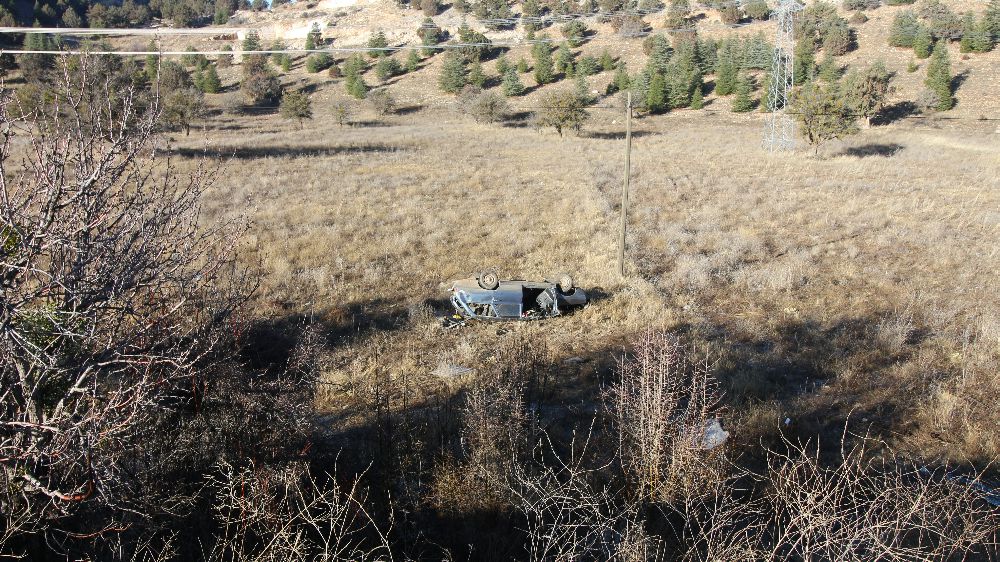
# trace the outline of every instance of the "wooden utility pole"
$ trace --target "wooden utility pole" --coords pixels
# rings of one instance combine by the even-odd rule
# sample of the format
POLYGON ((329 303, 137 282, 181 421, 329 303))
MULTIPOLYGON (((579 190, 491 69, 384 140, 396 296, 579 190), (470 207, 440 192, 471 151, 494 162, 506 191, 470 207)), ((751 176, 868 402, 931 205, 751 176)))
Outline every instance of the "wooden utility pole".
POLYGON ((625 275, 625 253, 628 197, 630 178, 631 129, 632 107, 630 90, 627 94, 626 109, 625 166, 621 207, 620 232, 618 254, 618 259, 619 273, 623 278, 625 275))

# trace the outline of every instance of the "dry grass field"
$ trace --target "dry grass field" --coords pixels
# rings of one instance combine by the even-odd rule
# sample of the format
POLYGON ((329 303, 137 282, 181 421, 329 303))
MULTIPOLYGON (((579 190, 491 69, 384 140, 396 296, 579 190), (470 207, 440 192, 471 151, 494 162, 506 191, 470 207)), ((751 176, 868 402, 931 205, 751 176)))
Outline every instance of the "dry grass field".
POLYGON ((846 426, 878 435, 923 459, 988 465, 1000 455, 995 401, 1000 394, 1000 297, 996 288, 1000 251, 1000 145, 993 122, 916 120, 874 129, 826 146, 817 160, 802 152, 772 155, 761 149, 762 117, 682 112, 641 119, 635 124, 627 279, 617 277, 615 249, 623 159, 622 122, 618 110, 596 109, 581 135, 560 138, 550 131, 476 124, 442 104, 404 107, 400 115, 378 118, 359 104, 349 126, 338 127, 328 108, 344 95, 338 83, 313 93, 316 117, 302 128, 273 114, 212 117, 189 137, 175 137, 175 148, 187 162, 206 155, 223 163, 204 218, 215 221, 250 207, 252 241, 259 249, 264 275, 256 315, 281 325, 307 316, 320 321, 329 337, 323 363, 326 383, 317 403, 335 433, 366 415, 362 390, 372 376, 405 385, 394 407, 447 397, 462 383, 432 373, 442 364, 477 368, 510 342, 527 342, 545 355, 548 368, 542 408, 556 417, 594 403, 630 336, 654 325, 683 334, 710 362, 725 391, 725 422, 742 448, 752 452, 790 418, 785 434, 836 439, 846 426), (535 278, 566 270, 598 297, 585 310, 562 318, 537 322, 444 329, 436 317, 448 313, 444 283, 488 266, 514 277, 535 278))

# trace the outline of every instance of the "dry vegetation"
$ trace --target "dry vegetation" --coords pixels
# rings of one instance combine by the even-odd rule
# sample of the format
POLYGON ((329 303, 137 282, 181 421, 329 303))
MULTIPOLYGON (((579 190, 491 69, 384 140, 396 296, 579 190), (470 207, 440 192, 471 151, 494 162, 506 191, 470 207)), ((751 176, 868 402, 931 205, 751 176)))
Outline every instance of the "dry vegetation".
MULTIPOLYGON (((515 117, 502 124, 477 124, 434 88, 440 56, 420 71, 387 81, 401 111, 388 116, 347 97, 341 80, 305 74, 298 58, 283 82, 309 91, 314 117, 302 126, 261 108, 238 115, 213 108, 190 132, 157 137, 181 175, 217 165, 220 171, 206 187, 199 219, 206 229, 250 215, 244 245, 226 245, 261 276, 245 310, 221 324, 219 340, 233 353, 222 375, 192 375, 193 406, 159 420, 157 447, 179 452, 169 466, 189 477, 175 504, 128 518, 142 532, 77 525, 54 552, 99 552, 96 558, 121 559, 138 550, 150 559, 267 560, 738 560, 996 560, 1000 516, 986 491, 998 479, 1000 373, 1000 130, 993 121, 921 119, 897 121, 824 146, 819 157, 762 150, 763 115, 716 112, 729 102, 710 98, 709 111, 680 110, 635 121, 626 278, 616 275, 616 248, 623 152, 622 112, 609 97, 577 136, 532 129, 527 116, 539 93, 512 102, 515 117), (567 270, 594 298, 585 309, 564 317, 533 322, 444 327, 439 319, 449 312, 445 282, 489 266, 508 276, 532 279, 567 270), (724 446, 707 450, 700 441, 705 425, 718 417, 730 436, 724 446), (338 124, 335 106, 350 107, 348 126, 338 124)), ((997 100, 969 95, 996 64, 996 52, 976 60, 953 116, 974 117, 997 100)), ((28 544, 27 556, 40 552, 44 530, 18 544, 17 520, 0 517, 0 546, 28 544)), ((238 68, 222 72, 227 92, 206 96, 213 107, 235 93, 238 68)), ((867 26, 891 20, 891 8, 883 7, 867 26)))

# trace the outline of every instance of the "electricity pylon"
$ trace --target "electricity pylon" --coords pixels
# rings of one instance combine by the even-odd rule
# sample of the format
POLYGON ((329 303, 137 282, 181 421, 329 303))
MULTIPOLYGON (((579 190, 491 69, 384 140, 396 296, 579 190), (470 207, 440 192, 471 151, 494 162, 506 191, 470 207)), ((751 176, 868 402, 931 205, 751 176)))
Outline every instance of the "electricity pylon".
POLYGON ((797 0, 779 0, 778 6, 772 13, 772 18, 776 20, 775 45, 772 62, 771 75, 768 94, 768 108, 769 112, 764 135, 764 145, 770 152, 793 149, 795 142, 795 124, 786 111, 794 82, 794 14, 804 8, 797 0))

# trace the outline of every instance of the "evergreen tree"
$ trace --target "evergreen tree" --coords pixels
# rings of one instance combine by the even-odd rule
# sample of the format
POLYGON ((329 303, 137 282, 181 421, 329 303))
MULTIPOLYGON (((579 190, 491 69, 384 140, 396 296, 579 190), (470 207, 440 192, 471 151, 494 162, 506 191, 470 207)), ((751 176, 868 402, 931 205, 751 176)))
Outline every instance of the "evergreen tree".
POLYGON ((964 14, 962 21, 962 33, 960 41, 960 53, 969 53, 975 51, 975 44, 977 28, 977 23, 974 13, 968 12, 964 14))
POLYGON ((262 45, 260 41, 260 38, 256 30, 251 29, 247 34, 242 44, 242 51, 257 51, 262 50, 262 45))
POLYGON ((715 71, 716 76, 715 85, 715 93, 720 96, 726 96, 734 92, 738 69, 736 64, 733 49, 729 48, 725 48, 719 52, 717 64, 715 71))
POLYGON ((315 50, 322 42, 322 36, 318 23, 313 22, 311 29, 307 34, 304 47, 307 50, 315 50))
POLYGON ((204 72, 201 83, 200 89, 205 93, 212 93, 210 94, 218 93, 221 89, 221 81, 214 65, 210 65, 204 72))
POLYGON ((501 87, 504 95, 510 97, 520 96, 524 93, 525 87, 521 82, 515 68, 509 67, 503 76, 503 79, 501 87))
POLYGON ((984 28, 987 34, 993 38, 994 42, 1000 40, 1000 0, 990 0, 983 17, 984 28))
POLYGON ((407 72, 414 72, 419 69, 419 66, 421 62, 421 58, 416 49, 410 51, 406 60, 405 64, 405 68, 407 72))
POLYGON ((883 106, 890 91, 890 84, 892 76, 886 68, 883 62, 879 60, 862 70, 854 69, 844 78, 844 90, 848 104, 853 112, 865 118, 866 126, 870 127, 872 118, 883 106))
POLYGON ((703 108, 704 104, 703 99, 703 88, 700 86, 695 89, 691 99, 690 108, 695 110, 699 110, 703 108))
MULTIPOLYGON (((291 63, 291 56, 287 53, 271 53, 271 62, 286 72, 290 69, 291 63)), ((279 51, 287 49, 287 45, 282 41, 277 39, 271 43, 269 49, 273 51, 279 51)))
POLYGON ((982 53, 988 52, 992 50, 999 39, 1000 41, 1000 34, 994 34, 989 31, 989 23, 984 16, 977 25, 973 42, 973 48, 975 52, 982 53))
POLYGON ((605 48, 602 52, 598 60, 598 63, 602 71, 610 71, 615 69, 615 60, 605 48))
POLYGON ((654 72, 665 73, 671 57, 671 50, 669 42, 663 35, 651 35, 644 46, 648 52, 647 68, 654 72))
POLYGON ((349 95, 357 99, 366 99, 369 89, 362 76, 358 73, 346 74, 345 88, 349 95))
POLYGON ((523 74, 529 72, 529 65, 527 61, 522 57, 518 61, 516 68, 518 73, 523 74))
MULTIPOLYGON (((143 71, 149 81, 151 82, 155 80, 158 74, 160 58, 158 55, 147 55, 145 58, 143 71)), ((159 48, 155 41, 151 39, 147 46, 147 51, 159 51, 159 48)))
POLYGON ((829 83, 835 82, 840 79, 841 69, 834 59, 830 54, 826 54, 821 62, 819 66, 818 74, 819 78, 829 83))
POLYGON ((936 95, 936 110, 945 111, 953 107, 952 91, 951 87, 952 79, 949 56, 947 50, 946 40, 941 39, 934 45, 932 56, 927 68, 927 77, 924 84, 936 95))
POLYGON ((735 87, 735 97, 731 107, 732 111, 741 113, 752 111, 754 106, 754 101, 752 95, 755 85, 752 76, 742 71, 737 79, 735 87))
POLYGON ((305 119, 312 119, 313 115, 311 101, 307 94, 300 92, 292 92, 290 91, 283 94, 279 107, 279 114, 284 118, 298 120, 300 130, 305 119))
POLYGON ((439 79, 439 85, 442 90, 448 93, 458 93, 467 83, 465 62, 461 56, 456 51, 451 51, 446 56, 439 79))
POLYGON ((630 87, 630 78, 624 63, 619 63, 611 82, 607 85, 606 93, 609 95, 619 91, 627 91, 630 87))
POLYGON ((535 45, 533 52, 535 58, 534 71, 534 75, 536 82, 540 85, 546 84, 553 81, 555 77, 551 49, 547 42, 543 42, 535 45))
POLYGON ((803 40, 797 42, 794 53, 793 66, 793 76, 795 85, 800 85, 812 79, 815 74, 816 67, 814 49, 811 40, 803 40))
POLYGON ((629 87, 632 97, 633 107, 640 110, 649 110, 648 104, 652 79, 652 73, 647 69, 644 70, 630 80, 629 87))
POLYGON ((888 41, 890 46, 908 48, 913 47, 916 36, 920 28, 920 24, 916 14, 910 10, 904 10, 897 13, 894 19, 891 27, 888 41))
POLYGON ((564 42, 558 47, 555 59, 554 69, 556 73, 563 73, 570 77, 573 73, 572 67, 573 67, 574 56, 567 43, 564 42))
POLYGON ((376 75, 380 81, 385 81, 392 77, 402 74, 403 70, 402 66, 395 57, 387 57, 382 59, 376 64, 375 69, 376 75))
POLYGON ((495 66, 498 76, 502 77, 506 75, 507 71, 511 66, 511 65, 505 53, 501 53, 496 60, 495 66))
POLYGON ((575 81, 575 92, 578 98, 580 98, 584 106, 590 105, 593 101, 589 85, 584 74, 577 74, 575 81))
POLYGON ((664 76, 658 72, 652 72, 650 78, 645 107, 650 113, 662 113, 668 109, 667 84, 664 76))
POLYGON ((486 81, 486 77, 481 63, 478 59, 474 59, 470 64, 468 75, 468 83, 473 84, 481 88, 483 87, 486 81))
POLYGON ((388 51, 384 50, 388 47, 388 42, 385 33, 380 29, 368 40, 367 47, 370 49, 369 54, 372 58, 378 58, 386 55, 388 51))
POLYGON ((799 131, 814 148, 816 155, 822 142, 858 132, 850 108, 843 97, 839 95, 839 84, 824 84, 817 81, 811 81, 805 85, 794 98, 792 108, 799 124, 799 131))
POLYGON ((914 53, 917 58, 924 59, 930 56, 933 46, 933 38, 929 28, 921 24, 913 40, 914 53))
POLYGON ((327 69, 333 65, 333 59, 327 52, 316 52, 308 57, 306 61, 306 70, 310 73, 316 73, 327 69))

